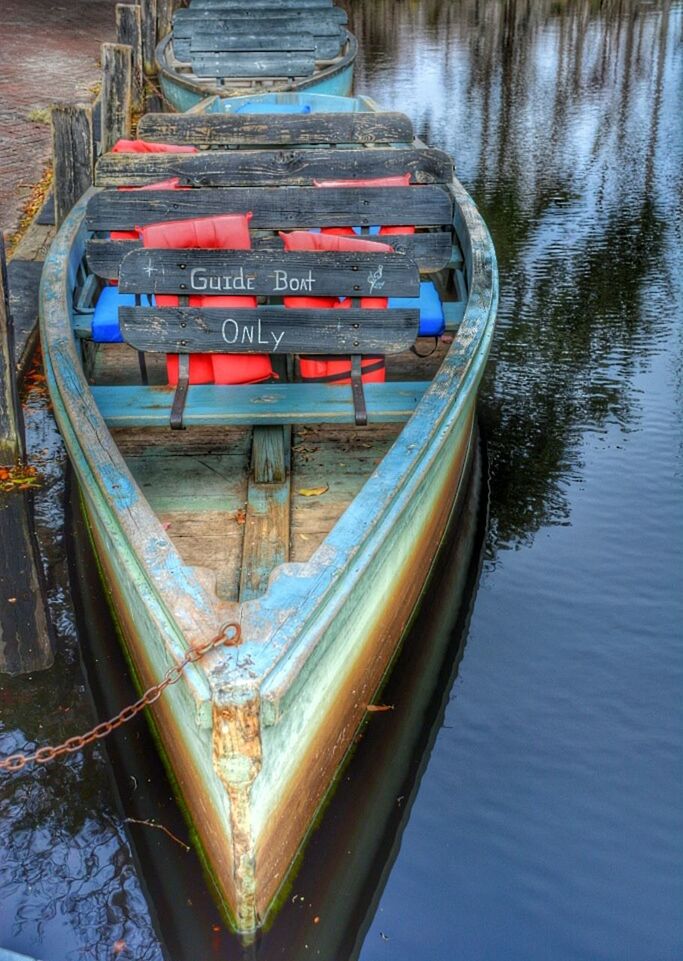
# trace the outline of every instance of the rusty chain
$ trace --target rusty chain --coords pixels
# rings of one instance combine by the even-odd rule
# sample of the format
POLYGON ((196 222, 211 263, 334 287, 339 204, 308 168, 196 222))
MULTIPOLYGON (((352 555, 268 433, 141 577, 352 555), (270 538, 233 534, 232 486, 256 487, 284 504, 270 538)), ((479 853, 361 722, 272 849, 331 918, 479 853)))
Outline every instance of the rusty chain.
POLYGON ((237 623, 231 622, 224 625, 219 633, 203 644, 189 649, 181 661, 169 669, 160 682, 152 686, 135 702, 125 707, 114 717, 97 725, 85 734, 71 737, 58 746, 44 746, 30 754, 16 753, 0 759, 0 770, 15 772, 22 770, 29 763, 45 764, 60 756, 82 750, 86 746, 106 736, 132 719, 146 707, 154 703, 161 695, 165 689, 177 681, 186 667, 198 660, 211 650, 219 645, 234 646, 239 643, 241 632, 240 627, 237 623), (230 628, 235 632, 230 636, 226 636, 230 628))

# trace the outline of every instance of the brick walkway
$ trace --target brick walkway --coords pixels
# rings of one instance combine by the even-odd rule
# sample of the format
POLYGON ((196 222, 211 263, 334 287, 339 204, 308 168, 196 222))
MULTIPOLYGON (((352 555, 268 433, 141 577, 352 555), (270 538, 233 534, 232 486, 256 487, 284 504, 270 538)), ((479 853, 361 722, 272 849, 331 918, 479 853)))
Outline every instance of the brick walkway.
POLYGON ((33 122, 27 118, 32 110, 50 107, 50 103, 66 103, 92 100, 90 87, 99 80, 99 43, 113 40, 115 32, 114 13, 115 0, 2 0, 2 29, 0 33, 0 229, 8 233, 16 228, 22 208, 33 184, 40 180, 51 152, 50 124, 33 122))

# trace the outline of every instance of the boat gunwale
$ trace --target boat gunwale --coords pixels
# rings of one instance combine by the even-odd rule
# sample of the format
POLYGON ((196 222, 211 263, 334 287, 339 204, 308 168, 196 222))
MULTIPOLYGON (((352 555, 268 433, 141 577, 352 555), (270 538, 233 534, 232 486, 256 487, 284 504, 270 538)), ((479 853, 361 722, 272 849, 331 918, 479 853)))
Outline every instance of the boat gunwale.
MULTIPOLYGON (((286 92, 296 93, 303 90, 341 72, 354 63, 358 52, 358 41, 354 34, 344 27, 346 36, 343 43, 348 44, 346 51, 330 62, 325 61, 325 66, 308 77, 297 78, 292 83, 289 78, 273 78, 273 83, 266 89, 254 88, 252 94, 286 92)), ((230 96, 227 86, 220 87, 216 78, 199 79, 193 74, 191 79, 175 70, 168 62, 168 49, 173 38, 172 31, 160 41, 155 50, 155 60, 158 72, 168 81, 175 84, 196 95, 201 95, 202 100, 212 96, 230 96)), ((228 80, 237 80, 242 78, 224 78, 228 80)), ((237 88, 240 92, 245 88, 237 88)), ((241 95, 236 92, 235 96, 241 95)))

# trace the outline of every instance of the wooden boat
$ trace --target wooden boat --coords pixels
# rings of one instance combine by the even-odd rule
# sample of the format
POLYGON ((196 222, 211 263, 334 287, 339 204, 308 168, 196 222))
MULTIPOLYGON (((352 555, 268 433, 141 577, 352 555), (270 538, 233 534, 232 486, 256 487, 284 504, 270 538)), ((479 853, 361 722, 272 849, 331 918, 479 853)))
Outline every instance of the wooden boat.
POLYGON ((192 0, 191 6, 175 11, 172 32, 157 46, 156 59, 160 86, 165 99, 178 111, 187 111, 212 94, 235 96, 247 93, 301 91, 340 96, 350 95, 357 48, 356 38, 344 27, 348 16, 330 0, 291 0, 255 0, 247 9, 237 0, 192 0))
POLYGON ((41 334, 52 403, 79 483, 85 513, 130 660, 142 688, 157 681, 193 647, 202 645, 233 621, 242 632, 194 663, 153 707, 155 728, 215 886, 239 931, 253 931, 267 920, 419 601, 450 518, 462 495, 470 466, 476 394, 491 343, 497 300, 497 273, 491 239, 472 201, 452 173, 451 158, 414 140, 409 120, 398 113, 357 113, 303 116, 157 116, 141 122, 146 138, 213 149, 189 154, 104 155, 98 163, 97 186, 82 198, 64 223, 46 261, 41 288, 41 334), (234 286, 235 277, 272 303, 251 308, 122 307, 118 314, 128 343, 93 344, 93 305, 104 280, 118 278, 119 294, 187 296, 190 270, 234 286), (252 250, 175 250, 141 247, 138 239, 111 239, 107 232, 250 210, 252 250), (221 359, 228 339, 239 357, 266 350, 279 357, 280 382, 240 385, 186 383, 191 351, 199 349, 221 359), (277 231, 383 224, 414 225, 414 234, 383 227, 390 252, 283 252, 277 231), (395 305, 331 311, 272 304, 283 270, 287 277, 307 278, 318 295, 401 297, 395 305), (322 352, 351 356, 351 385, 301 383, 292 377, 292 355, 322 352), (432 282, 454 340, 416 339, 420 311, 405 303, 432 282), (363 382, 361 354, 386 354, 387 381, 363 382), (161 350, 177 352, 178 389, 168 386, 161 350), (190 189, 118 190, 166 180, 171 174, 190 189), (375 176, 410 175, 411 186, 361 185, 375 176), (150 383, 140 385, 136 351, 143 351, 150 383), (313 185, 321 179, 359 181, 358 187, 313 185), (284 353, 263 344, 275 330, 284 353))

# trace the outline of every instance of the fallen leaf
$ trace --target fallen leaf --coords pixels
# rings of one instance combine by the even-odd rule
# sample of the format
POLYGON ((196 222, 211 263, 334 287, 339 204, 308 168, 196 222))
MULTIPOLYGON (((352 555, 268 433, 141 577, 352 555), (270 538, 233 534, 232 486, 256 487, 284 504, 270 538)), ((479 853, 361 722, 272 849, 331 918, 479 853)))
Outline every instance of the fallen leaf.
POLYGON ((320 496, 329 490, 329 485, 327 485, 318 487, 297 489, 297 493, 303 496, 308 497, 320 496))
POLYGON ((372 713, 380 712, 384 712, 394 710, 394 705, 382 705, 368 704, 366 710, 372 713))

